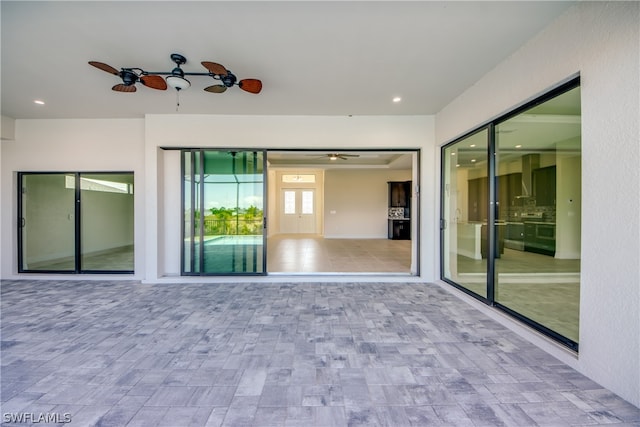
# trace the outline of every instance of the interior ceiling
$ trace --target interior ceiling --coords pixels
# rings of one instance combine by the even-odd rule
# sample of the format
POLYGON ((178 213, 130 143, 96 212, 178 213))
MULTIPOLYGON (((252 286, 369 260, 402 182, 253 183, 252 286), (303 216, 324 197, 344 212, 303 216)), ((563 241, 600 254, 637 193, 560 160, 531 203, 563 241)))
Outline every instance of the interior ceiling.
POLYGON ((200 61, 218 62, 232 71, 239 79, 256 78, 263 81, 262 93, 254 96, 235 87, 221 94, 204 92, 203 88, 216 82, 209 77, 190 76, 192 87, 181 92, 178 114, 271 115, 432 115, 448 104, 567 9, 574 2, 506 1, 491 2, 409 1, 215 1, 64 2, 1 1, 1 115, 18 119, 87 118, 140 118, 147 114, 176 114, 176 91, 159 91, 139 85, 136 94, 111 91, 119 78, 88 65, 88 61, 99 61, 115 67, 138 67, 150 71, 169 71, 176 65, 169 60, 172 53, 184 54, 188 61, 182 67, 185 72, 206 72, 200 61), (36 98, 45 101, 45 105, 34 105, 36 98), (402 97, 400 104, 390 101, 396 96, 402 97))
POLYGON ((282 169, 289 168, 300 170, 301 168, 324 169, 355 169, 359 168, 374 169, 412 169, 413 152, 382 151, 341 151, 337 150, 321 151, 306 151, 269 151, 267 157, 268 163, 271 168, 278 168, 282 169), (331 159, 335 156, 335 160, 331 159))

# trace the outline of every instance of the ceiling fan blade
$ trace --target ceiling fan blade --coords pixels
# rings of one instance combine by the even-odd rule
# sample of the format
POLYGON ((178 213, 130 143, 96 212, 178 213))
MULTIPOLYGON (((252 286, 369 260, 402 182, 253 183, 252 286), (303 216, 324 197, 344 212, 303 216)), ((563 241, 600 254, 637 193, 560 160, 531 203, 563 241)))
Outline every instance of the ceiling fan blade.
POLYGON ((205 91, 215 93, 221 93, 226 91, 227 87, 224 85, 211 85, 213 86, 209 86, 204 89, 205 91))
POLYGON ((216 75, 226 75, 228 74, 228 70, 223 66, 219 64, 212 62, 206 61, 202 61, 201 64, 210 72, 216 75))
POLYGON ((133 85, 118 84, 114 86, 113 85, 112 90, 120 92, 136 92, 137 88, 133 85))
POLYGON ((260 93, 260 92, 262 88, 262 83, 260 80, 256 79, 242 79, 238 84, 240 88, 248 92, 256 94, 260 93))
POLYGON ((88 63, 93 66, 98 68, 111 74, 118 75, 119 75, 119 72, 115 68, 103 63, 95 61, 89 61, 88 63))
POLYGON ((167 84, 164 78, 160 76, 156 75, 146 75, 139 77, 142 84, 153 89, 162 90, 167 90, 167 84))

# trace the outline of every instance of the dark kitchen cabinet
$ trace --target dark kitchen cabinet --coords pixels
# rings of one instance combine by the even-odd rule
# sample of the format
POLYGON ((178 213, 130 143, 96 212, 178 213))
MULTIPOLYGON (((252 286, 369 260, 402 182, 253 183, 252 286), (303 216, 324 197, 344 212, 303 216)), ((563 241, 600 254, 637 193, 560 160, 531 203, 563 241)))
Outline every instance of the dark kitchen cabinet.
POLYGON ((517 197, 521 195, 522 191, 522 173, 510 173, 512 174, 499 175, 497 181, 497 189, 496 189, 498 196, 498 219, 507 219, 509 211, 508 210, 509 206, 513 206, 517 197))
POLYGON ((468 180, 468 197, 469 221, 486 221, 488 217, 488 178, 485 177, 468 180))
POLYGON ((411 236, 411 205, 412 181, 393 181, 388 183, 388 205, 389 209, 388 222, 388 238, 398 240, 410 240, 411 236))
POLYGON ((536 206, 556 206, 556 166, 551 166, 549 167, 535 169, 532 173, 533 186, 535 199, 536 199, 536 206))
POLYGON ((389 220, 388 223, 389 230, 388 231, 388 238, 395 240, 411 240, 411 228, 409 220, 397 220, 389 220))

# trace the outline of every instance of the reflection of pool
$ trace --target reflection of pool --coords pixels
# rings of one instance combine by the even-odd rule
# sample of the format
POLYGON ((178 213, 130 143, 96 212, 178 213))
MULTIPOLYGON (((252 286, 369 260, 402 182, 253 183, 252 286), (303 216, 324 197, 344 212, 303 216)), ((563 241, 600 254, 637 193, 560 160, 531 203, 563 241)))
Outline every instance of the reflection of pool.
POLYGON ((223 235, 221 236, 205 236, 205 246, 214 245, 263 245, 263 235, 223 235))

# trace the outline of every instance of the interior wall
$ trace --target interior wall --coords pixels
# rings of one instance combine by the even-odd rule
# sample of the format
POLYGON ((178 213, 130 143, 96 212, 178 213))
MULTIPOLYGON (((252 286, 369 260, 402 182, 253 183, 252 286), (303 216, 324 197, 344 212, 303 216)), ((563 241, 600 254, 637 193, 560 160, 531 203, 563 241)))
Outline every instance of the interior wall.
MULTIPOLYGON (((141 278, 144 271, 144 249, 142 244, 144 234, 144 200, 141 196, 144 192, 144 121, 140 119, 71 119, 67 120, 15 120, 15 140, 2 140, 1 194, 0 203, 2 215, 0 220, 3 238, 0 244, 2 248, 2 278, 18 278, 17 269, 17 207, 17 171, 76 172, 133 171, 136 194, 134 201, 135 221, 135 263, 136 277, 141 278)), ((82 276, 86 279, 92 277, 82 276)))
POLYGON ((388 181, 407 181, 412 179, 411 170, 350 169, 330 169, 325 172, 325 205, 324 209, 325 227, 325 238, 369 238, 386 239, 388 234, 388 224, 387 220, 388 212, 388 181))
POLYGON ((640 290, 638 284, 638 262, 640 258, 638 213, 640 209, 639 147, 638 143, 640 106, 640 2, 579 2, 562 16, 452 102, 436 116, 436 140, 440 145, 540 94, 577 73, 581 76, 582 128, 582 223, 580 321, 580 352, 576 360, 551 344, 540 341, 541 346, 596 381, 638 406, 640 402, 640 290))
POLYGON ((91 191, 82 191, 82 239, 83 243, 82 250, 84 255, 98 252, 133 245, 134 215, 134 195, 130 194, 91 191))

